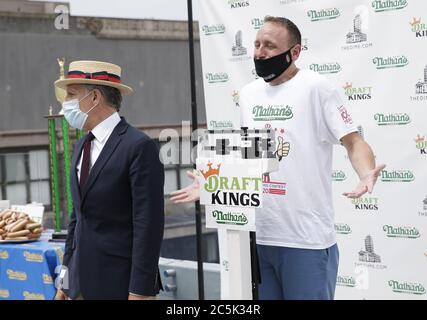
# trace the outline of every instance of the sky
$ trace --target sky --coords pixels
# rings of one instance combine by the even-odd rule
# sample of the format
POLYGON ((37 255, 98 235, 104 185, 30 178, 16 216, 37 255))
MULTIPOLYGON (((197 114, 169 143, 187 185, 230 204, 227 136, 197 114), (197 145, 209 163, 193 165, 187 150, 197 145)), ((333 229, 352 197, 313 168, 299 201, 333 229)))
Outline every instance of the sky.
MULTIPOLYGON (((74 16, 86 16, 141 19, 145 18, 149 19, 170 20, 187 20, 187 0, 55 0, 58 2, 70 2, 70 13, 74 16)), ((196 21, 197 18, 197 0, 193 0, 193 16, 196 21)), ((51 0, 33 0, 31 1, 43 2, 54 2, 51 0)))

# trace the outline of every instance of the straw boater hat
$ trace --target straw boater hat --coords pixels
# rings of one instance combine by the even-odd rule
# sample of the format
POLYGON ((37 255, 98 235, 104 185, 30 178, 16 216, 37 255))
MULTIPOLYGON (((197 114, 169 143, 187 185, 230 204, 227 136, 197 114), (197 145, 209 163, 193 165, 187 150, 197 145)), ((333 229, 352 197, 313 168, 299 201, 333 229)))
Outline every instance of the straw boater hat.
POLYGON ((102 85, 116 88, 123 94, 129 94, 133 92, 132 88, 121 83, 121 68, 117 65, 105 62, 97 61, 75 61, 70 63, 68 74, 62 79, 55 81, 55 86, 65 90, 67 85, 76 84, 81 84, 102 85))

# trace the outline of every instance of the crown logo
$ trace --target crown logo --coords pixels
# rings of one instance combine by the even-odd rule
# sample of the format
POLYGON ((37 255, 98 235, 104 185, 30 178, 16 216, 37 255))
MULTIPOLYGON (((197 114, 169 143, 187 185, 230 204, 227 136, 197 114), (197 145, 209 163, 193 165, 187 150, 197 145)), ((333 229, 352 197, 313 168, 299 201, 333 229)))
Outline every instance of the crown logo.
POLYGON ((345 86, 342 87, 346 90, 352 88, 352 83, 346 82, 345 86))
POLYGON ((215 175, 219 175, 221 164, 218 164, 217 168, 215 169, 212 168, 212 163, 210 162, 208 162, 207 167, 208 165, 208 170, 200 170, 206 181, 210 176, 215 175))
POLYGON ((421 23, 421 18, 418 19, 418 20, 414 17, 412 22, 410 22, 410 25, 413 26, 417 25, 421 23))
POLYGON ((419 143, 420 143, 424 142, 425 138, 424 136, 421 137, 418 133, 416 139, 413 140, 418 144, 419 143))

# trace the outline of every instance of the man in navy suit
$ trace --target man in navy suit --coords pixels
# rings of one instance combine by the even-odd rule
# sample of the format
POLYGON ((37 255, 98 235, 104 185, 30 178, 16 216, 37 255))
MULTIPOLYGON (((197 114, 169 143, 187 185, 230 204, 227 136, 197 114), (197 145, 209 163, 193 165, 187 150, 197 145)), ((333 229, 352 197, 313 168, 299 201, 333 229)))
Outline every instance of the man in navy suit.
POLYGON ((158 265, 164 226, 164 199, 163 195, 164 169, 160 161, 158 148, 148 136, 131 126, 118 114, 123 94, 132 93, 132 88, 121 84, 121 68, 109 63, 94 61, 77 61, 70 64, 67 78, 54 82, 57 87, 66 90, 66 97, 63 106, 64 116, 73 128, 88 130, 87 135, 76 143, 72 157, 71 184, 74 208, 72 218, 69 224, 63 262, 66 272, 62 285, 56 295, 55 299, 147 299, 156 295, 161 287, 158 265))

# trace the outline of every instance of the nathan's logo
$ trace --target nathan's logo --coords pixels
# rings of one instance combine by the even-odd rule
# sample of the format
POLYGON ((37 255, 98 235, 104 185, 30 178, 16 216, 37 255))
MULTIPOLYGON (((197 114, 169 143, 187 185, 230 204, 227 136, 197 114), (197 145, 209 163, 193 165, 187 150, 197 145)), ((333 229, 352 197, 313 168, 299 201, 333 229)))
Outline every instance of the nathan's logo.
POLYGON ((10 296, 10 292, 6 289, 0 289, 0 298, 9 298, 10 296))
POLYGON ((419 80, 419 81, 416 85, 416 94, 427 94, 427 65, 424 70, 424 81, 419 80))
POLYGON ((381 173, 381 181, 386 182, 410 182, 415 180, 415 176, 414 175, 411 171, 407 170, 395 170, 391 171, 383 170, 381 173))
POLYGON ((43 283, 46 284, 52 284, 53 282, 53 281, 52 277, 47 274, 44 274, 42 275, 43 279, 43 283))
POLYGON ((211 120, 209 124, 212 129, 232 129, 233 127, 233 122, 230 120, 221 120, 215 121, 217 120, 211 120))
POLYGON ((45 300, 45 296, 43 294, 39 293, 31 293, 27 291, 24 291, 23 294, 24 299, 27 300, 45 300))
POLYGON ((372 1, 372 8, 373 8, 375 12, 381 12, 385 11, 402 9, 406 7, 408 3, 407 4, 407 0, 376 0, 372 1))
POLYGON ((43 255, 34 253, 31 253, 27 251, 24 251, 23 256, 25 257, 26 261, 33 262, 43 262, 43 255))
POLYGON ((207 78, 208 83, 217 83, 226 82, 230 79, 229 78, 228 74, 224 72, 219 72, 221 73, 207 73, 205 76, 206 80, 207 78))
POLYGON ((24 272, 14 271, 10 269, 8 269, 7 272, 8 278, 12 280, 16 280, 25 281, 27 280, 27 274, 24 272))
POLYGON ((426 290, 422 284, 416 283, 401 282, 394 280, 389 280, 388 283, 389 287, 391 287, 392 291, 398 293, 421 295, 422 295, 426 294, 426 290))
POLYGON ((9 258, 9 254, 8 251, 0 251, 0 259, 7 259, 9 258))
POLYGON ((353 87, 353 83, 346 82, 346 83, 343 87, 345 95, 347 96, 349 101, 362 100, 370 100, 372 97, 372 87, 353 87))
POLYGON ((225 33, 225 25, 223 24, 217 24, 215 25, 206 25, 202 26, 202 32, 206 35, 222 34, 225 33))
POLYGON ((364 210, 377 211, 379 207, 378 208, 379 203, 378 198, 374 197, 361 197, 359 198, 355 198, 351 200, 351 202, 355 207, 356 210, 364 210))
POLYGON ((332 180, 335 181, 343 181, 347 179, 347 178, 344 172, 340 170, 334 170, 332 173, 332 180))
POLYGON ((416 144, 416 148, 419 149, 421 154, 427 154, 426 150, 427 148, 427 141, 424 136, 421 137, 418 133, 417 136, 414 140, 416 144))
POLYGON ((377 69, 382 70, 380 69, 397 68, 406 66, 409 62, 407 58, 403 55, 402 56, 384 57, 376 57, 372 60, 377 69))
POLYGON ((427 37, 427 28, 425 24, 421 22, 421 18, 417 19, 414 17, 412 22, 410 22, 411 27, 411 31, 414 33, 417 38, 420 37, 427 37))
POLYGON ((383 231, 386 232, 386 236, 388 237, 395 238, 407 238, 411 239, 418 238, 420 237, 420 233, 418 229, 414 227, 396 227, 388 225, 384 225, 383 227, 383 231))
POLYGON ((336 223, 335 223, 334 227, 337 234, 344 234, 344 235, 352 233, 352 229, 351 228, 348 224, 336 223))
POLYGON ((340 12, 338 8, 327 8, 329 9, 314 10, 310 10, 307 12, 307 16, 311 19, 312 22, 324 20, 336 19, 340 16, 340 12))
POLYGON ((260 29, 263 25, 264 23, 264 19, 262 18, 253 18, 251 21, 251 23, 252 27, 256 30, 260 29))
POLYGON ((378 126, 383 126, 400 125, 404 125, 408 124, 412 121, 411 120, 410 116, 406 113, 402 114, 403 113, 386 114, 378 113, 374 115, 374 119, 377 123, 378 126))
POLYGON ((338 275, 337 278, 336 285, 340 286, 349 287, 355 287, 356 285, 356 281, 354 277, 348 276, 342 276, 338 275))
POLYGON ((230 205, 246 207, 250 206, 257 207, 260 205, 260 191, 262 186, 262 182, 261 178, 251 177, 225 177, 220 175, 221 164, 217 164, 217 168, 213 168, 210 162, 207 165, 209 170, 200 170, 206 182, 204 185, 204 189, 211 194, 211 205, 230 205), (250 193, 255 191, 259 193, 250 193))
POLYGON ((212 213, 213 218, 215 218, 217 223, 220 224, 244 225, 248 224, 248 219, 244 213, 231 213, 233 212, 223 213, 222 211, 218 210, 214 210, 212 213))
POLYGON ((259 105, 253 107, 252 113, 254 121, 266 121, 283 120, 287 120, 293 118, 293 114, 292 110, 290 106, 278 105, 271 106, 266 107, 259 105))
POLYGON ((239 8, 243 7, 247 7, 251 4, 250 3, 249 1, 235 0, 229 0, 227 1, 230 6, 231 9, 239 8))
POLYGON ((341 67, 339 63, 335 62, 331 63, 315 64, 317 63, 312 64, 309 66, 310 70, 311 70, 320 74, 332 74, 337 73, 341 71, 341 67))

